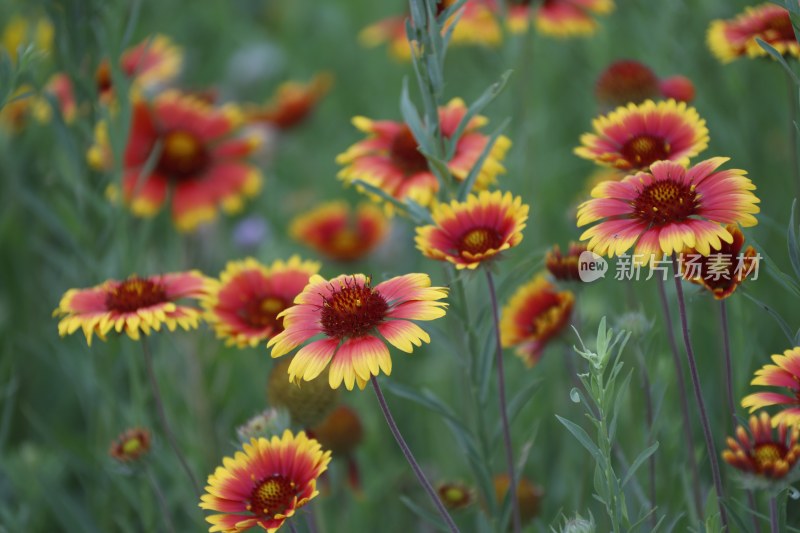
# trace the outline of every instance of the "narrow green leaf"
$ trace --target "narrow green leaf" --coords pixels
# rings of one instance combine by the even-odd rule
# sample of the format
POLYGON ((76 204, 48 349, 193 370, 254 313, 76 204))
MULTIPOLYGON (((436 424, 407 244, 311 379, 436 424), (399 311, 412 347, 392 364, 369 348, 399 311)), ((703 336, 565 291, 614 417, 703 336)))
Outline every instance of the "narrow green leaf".
POLYGON ((657 440, 655 443, 640 453, 633 462, 623 478, 621 482, 621 487, 624 487, 633 477, 638 469, 659 447, 659 443, 657 440))
POLYGON ((505 119, 491 135, 479 158, 464 181, 459 186, 457 197, 460 201, 464 201, 472 189, 483 166, 485 161, 505 127, 510 123, 510 119, 505 119))
POLYGON ((409 94, 407 78, 403 78, 400 103, 401 115, 411 131, 415 139, 423 151, 427 152, 431 151, 431 141, 417 109, 411 100, 409 94))
POLYGON ((504 89, 512 73, 512 70, 508 70, 501 75, 499 80, 488 87, 481 96, 470 105, 467 111, 461 120, 457 128, 449 140, 448 153, 448 159, 452 158, 458 142, 472 119, 490 104, 504 89))
POLYGON ((399 498, 402 503, 407 506, 412 513, 439 530, 448 531, 448 529, 436 513, 418 504, 405 495, 401 495, 399 498))
POLYGON ((759 46, 778 61, 783 67, 790 76, 796 85, 800 85, 800 81, 792 69, 787 63, 781 53, 768 43, 757 37, 756 36, 756 41, 759 46))
POLYGON ((594 443, 586 432, 581 427, 567 419, 564 418, 558 415, 554 415, 566 428, 592 455, 598 463, 602 463, 603 459, 602 455, 598 447, 594 443))
POLYGON ((748 291, 740 289, 743 294, 761 308, 774 318, 790 342, 793 342, 795 336, 792 330, 778 312, 771 308, 771 307, 752 296, 748 291))
MULTIPOLYGON (((622 400, 626 397, 625 393, 628 389, 633 372, 632 368, 628 373, 617 393, 614 395, 612 390, 608 395, 615 398, 612 417, 609 426, 609 439, 613 441, 615 437, 618 418, 620 409, 623 402, 622 400)), ((615 365, 615 368, 621 368, 622 365, 615 365)))
POLYGON ((391 204, 399 209, 403 212, 407 212, 407 206, 402 202, 391 196, 381 189, 371 184, 359 179, 356 179, 351 182, 359 191, 385 201, 391 204))

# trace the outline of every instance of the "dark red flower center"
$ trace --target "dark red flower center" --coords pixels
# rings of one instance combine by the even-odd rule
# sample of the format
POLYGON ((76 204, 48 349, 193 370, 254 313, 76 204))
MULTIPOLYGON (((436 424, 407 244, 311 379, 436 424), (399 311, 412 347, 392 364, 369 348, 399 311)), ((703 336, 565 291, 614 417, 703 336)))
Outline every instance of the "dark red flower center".
POLYGON ((157 167, 158 171, 171 178, 179 181, 198 177, 208 166, 210 159, 208 150, 203 142, 194 134, 184 130, 173 130, 165 134, 162 139, 162 148, 157 167))
POLYGON ((694 185, 688 185, 672 181, 656 181, 647 186, 640 192, 638 197, 632 203, 635 214, 643 221, 656 226, 683 221, 695 213, 698 206, 698 200, 694 185))
POLYGON ((126 313, 153 306, 168 301, 165 288, 161 284, 148 279, 139 278, 134 276, 116 286, 109 291, 106 297, 106 306, 111 310, 126 313))
POLYGON ((656 161, 668 159, 671 149, 670 145, 665 139, 647 134, 644 134, 635 136, 630 139, 620 148, 620 152, 625 159, 634 167, 639 168, 646 168, 656 161))
POLYGON ((782 11, 766 21, 764 33, 768 41, 789 40, 794 41, 795 37, 789 13, 786 11, 782 11))
POLYGON ((775 465, 777 461, 782 460, 786 455, 788 451, 784 445, 773 442, 756 445, 751 455, 759 472, 769 469, 775 465))
POLYGON ((103 60, 98 67, 95 74, 95 81, 98 94, 103 95, 111 90, 113 84, 110 65, 108 60, 103 60))
POLYGON ((483 227, 481 228, 475 228, 470 230, 461 236, 458 246, 458 251, 461 253, 467 252, 473 255, 484 253, 491 249, 497 250, 503 243, 503 236, 494 228, 483 227))
POLYGON ((294 499, 298 495, 297 485, 283 476, 277 474, 262 481, 256 485, 250 497, 250 503, 249 510, 255 514, 267 517, 273 517, 277 514, 283 514, 293 505, 294 499))
POLYGON ((265 297, 254 297, 243 303, 241 307, 237 310, 237 315, 247 324, 255 329, 271 330, 275 333, 282 331, 283 327, 282 319, 277 318, 277 315, 287 307, 287 303, 283 299, 270 296, 265 297))
POLYGON ((659 81, 653 71, 646 66, 636 61, 623 60, 615 63, 608 67, 597 81, 596 92, 598 99, 603 103, 614 105, 623 105, 629 102, 639 103, 659 95, 659 81))
POLYGON ((355 338, 365 336, 384 320, 389 307, 382 295, 372 289, 368 280, 364 285, 360 285, 355 279, 348 279, 338 288, 333 288, 332 294, 324 299, 321 316, 321 323, 324 331, 328 336, 341 339, 348 338, 355 338))
POLYGON ((391 143, 390 150, 390 156, 392 163, 402 169, 405 175, 410 176, 421 172, 425 172, 429 170, 426 158, 417 148, 418 144, 411 131, 405 124, 402 129, 396 134, 391 143))

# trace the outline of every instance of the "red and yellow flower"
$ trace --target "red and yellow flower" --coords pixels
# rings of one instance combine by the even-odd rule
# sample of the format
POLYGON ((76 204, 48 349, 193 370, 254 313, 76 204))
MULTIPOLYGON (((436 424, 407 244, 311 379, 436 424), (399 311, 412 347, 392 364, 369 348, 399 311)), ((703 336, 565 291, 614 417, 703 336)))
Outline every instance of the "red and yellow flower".
POLYGON ((43 89, 43 95, 36 99, 34 112, 38 120, 42 122, 46 122, 50 120, 52 113, 52 106, 45 96, 50 96, 55 99, 60 113, 64 122, 69 124, 75 119, 77 112, 77 105, 70 78, 65 73, 59 73, 52 76, 43 89))
POLYGON ((754 379, 751 381, 751 385, 758 385, 776 387, 788 390, 789 395, 776 392, 760 392, 751 394, 742 399, 741 405, 752 412, 758 409, 771 406, 778 406, 783 409, 771 418, 774 426, 784 423, 789 426, 800 426, 800 347, 784 350, 783 355, 777 354, 772 355, 772 360, 775 364, 767 365, 756 371, 754 379))
POLYGON ((289 233, 294 239, 305 244, 327 258, 340 261, 352 261, 364 257, 384 240, 389 230, 389 223, 381 209, 371 204, 360 204, 354 212, 346 201, 331 201, 320 205, 312 210, 297 217, 290 224, 289 233))
POLYGON ((584 231, 579 239, 588 241, 587 248, 595 253, 611 257, 622 254, 634 246, 634 259, 637 263, 646 264, 659 259, 665 254, 679 253, 690 246, 706 257, 713 249, 721 249, 722 242, 733 243, 733 237, 724 225, 737 223, 747 227, 757 225, 754 214, 759 212, 758 199, 752 192, 755 187, 742 169, 717 170, 729 158, 717 157, 699 163, 688 169, 675 162, 659 161, 650 166, 650 171, 627 176, 621 181, 607 181, 596 186, 591 193, 593 198, 580 205, 577 214, 577 226, 600 222, 584 231))
POLYGON ((433 225, 417 227, 416 246, 428 258, 452 263, 459 269, 474 269, 484 262, 495 258, 502 252, 519 244, 523 238, 522 231, 528 218, 529 206, 522 203, 521 197, 513 197, 511 193, 481 191, 478 195, 470 194, 465 202, 453 201, 449 204, 437 204, 432 211, 433 225))
POLYGON ((286 82, 279 86, 272 99, 262 107, 252 106, 245 108, 246 115, 249 122, 268 124, 282 130, 286 130, 298 125, 308 117, 322 97, 328 93, 333 83, 333 76, 329 73, 320 73, 307 83, 292 81, 286 82))
POLYGON ((502 347, 516 347, 516 353, 529 368, 538 362, 547 343, 558 335, 568 323, 574 306, 574 294, 569 291, 559 291, 540 273, 533 280, 518 288, 502 311, 500 326, 502 347))
MULTIPOLYGON (((615 8, 613 0, 543 0, 534 13, 534 17, 536 29, 542 34, 554 37, 565 38, 580 36, 589 36, 595 33, 598 25, 594 17, 596 15, 606 15, 615 8)), ((513 5, 509 12, 509 17, 514 16, 516 22, 512 19, 509 26, 512 31, 524 31, 528 27, 522 25, 522 18, 524 14, 521 9, 514 10, 513 5)), ((526 15, 526 20, 530 17, 526 15)))
MULTIPOLYGON (((236 107, 229 106, 215 108, 195 98, 173 91, 159 94, 152 102, 134 98, 130 133, 123 157, 122 199, 135 215, 143 217, 155 216, 170 196, 172 205, 172 218, 180 231, 190 231, 215 218, 219 209, 229 213, 240 212, 245 198, 253 197, 261 190, 262 174, 248 158, 258 149, 258 138, 241 134, 242 116, 236 107), (148 164, 156 148, 160 151, 153 165, 148 164)), ((95 168, 108 169, 113 164, 106 123, 101 122, 96 131, 96 144, 88 152, 89 161, 95 168)))
POLYGON ((784 56, 800 58, 800 47, 796 39, 789 13, 786 9, 772 3, 766 3, 750 7, 733 19, 712 21, 707 32, 707 43, 713 54, 724 64, 745 56, 751 58, 768 57, 768 52, 760 47, 756 39, 760 39, 769 44, 784 56))
MULTIPOLYGON (((385 121, 375 121, 360 116, 353 119, 355 127, 368 134, 368 138, 355 144, 337 157, 337 163, 344 166, 338 177, 348 184, 356 180, 361 180, 382 190, 387 194, 401 201, 409 198, 424 206, 431 205, 439 189, 437 178, 430 170, 425 156, 418 150, 418 143, 408 126, 404 122, 385 121)), ((490 137, 478 131, 489 122, 484 116, 476 116, 471 119, 457 143, 453 157, 446 165, 455 180, 463 181, 477 163, 490 137)), ((512 142, 506 136, 499 136, 479 171, 475 186, 480 191, 495 182, 498 175, 504 173, 505 169, 501 162, 512 142)), ((466 114, 467 108, 463 100, 455 98, 439 110, 439 118, 442 135, 449 140, 456 132, 459 124, 466 114)))
MULTIPOLYGON (((458 20, 451 37, 451 44, 497 46, 502 40, 502 32, 497 20, 497 9, 494 0, 467 0, 460 10, 450 18, 445 26, 444 31, 448 30, 450 26, 458 20)), ((401 61, 408 61, 411 57, 411 46, 407 38, 406 29, 407 15, 398 15, 383 19, 364 28, 359 35, 360 42, 367 47, 375 47, 387 43, 389 47, 389 52, 392 57, 401 61)), ((440 0, 437 4, 437 16, 453 4, 455 0, 440 0)))
POLYGON ((132 428, 127 430, 117 437, 109 449, 109 455, 116 460, 124 463, 133 462, 139 459, 150 451, 151 447, 151 434, 147 429, 141 428, 132 428))
POLYGON ((372 287, 370 278, 362 274, 339 276, 330 280, 315 275, 295 301, 295 305, 282 313, 285 330, 268 342, 272 357, 281 357, 319 334, 323 337, 306 345, 297 352, 288 370, 290 381, 313 380, 330 364, 329 383, 332 388, 338 388, 343 381, 349 391, 356 383, 362 390, 369 379, 382 371, 388 376, 391 372, 392 362, 385 341, 402 351, 411 353, 414 347, 431 341, 429 335, 411 320, 434 320, 445 315, 446 303, 438 301, 448 296, 446 288, 432 286, 427 274, 409 274, 392 278, 372 287))
POLYGON ((580 157, 591 160, 599 164, 625 170, 641 170, 660 160, 669 160, 688 165, 689 159, 706 149, 709 139, 705 121, 701 119, 695 109, 675 100, 655 102, 648 100, 641 104, 629 104, 593 121, 594 133, 583 134, 580 139, 582 146, 575 148, 574 153, 580 157))
POLYGON ((123 281, 109 280, 95 287, 84 289, 70 289, 65 293, 53 315, 62 317, 58 325, 60 336, 70 335, 81 328, 90 346, 93 334, 104 340, 109 331, 124 332, 133 340, 138 340, 141 332, 148 336, 152 331, 159 331, 164 324, 170 332, 179 326, 186 330, 198 328, 202 313, 197 307, 177 303, 182 299, 201 299, 208 293, 210 280, 197 271, 184 272, 164 274, 143 278, 134 275, 123 281))
POLYGON ((722 300, 733 294, 736 289, 757 267, 758 258, 756 250, 750 246, 743 250, 744 242, 744 237, 737 224, 730 224, 725 227, 733 238, 730 243, 722 241, 719 249, 714 249, 708 256, 704 256, 694 249, 690 248, 684 251, 679 262, 680 269, 685 279, 702 286, 712 293, 717 300, 722 300))
POLYGON ((750 436, 742 425, 738 426, 736 430, 736 438, 727 437, 728 448, 722 452, 722 458, 732 466, 749 475, 774 480, 785 478, 793 469, 800 458, 800 428, 796 426, 787 426, 784 422, 778 423, 763 411, 759 417, 751 416, 749 420, 750 436), (773 430, 773 426, 777 426, 777 436, 773 430))
POLYGON ((323 452, 319 443, 302 432, 295 435, 287 429, 281 437, 275 436, 268 440, 264 438, 253 439, 232 457, 226 457, 214 473, 208 477, 208 485, 199 505, 203 509, 220 513, 207 516, 206 520, 211 524, 210 532, 239 533, 258 526, 271 533, 276 531, 303 506, 318 495, 315 482, 327 468, 331 455, 329 451, 323 452))
POLYGON ((571 242, 569 246, 566 254, 563 254, 559 245, 554 245, 552 249, 547 252, 545 258, 545 264, 547 269, 556 280, 569 282, 580 280, 579 271, 579 263, 580 255, 587 250, 586 244, 571 242))
MULTIPOLYGON (((174 80, 180 72, 183 60, 182 51, 172 43, 170 39, 163 35, 153 35, 135 46, 125 51, 120 58, 119 67, 123 76, 137 89, 150 89, 168 84, 174 80)), ((108 102, 114 98, 114 92, 111 65, 109 59, 104 59, 97 68, 95 72, 95 83, 98 94, 103 101, 108 102)))
MULTIPOLYGON (((544 494, 543 490, 525 477, 521 477, 517 482, 517 487, 516 494, 521 516, 522 523, 526 524, 539 514, 541 500, 544 494)), ((510 486, 510 482, 508 474, 498 474, 493 479, 496 501, 501 506, 510 486)))
POLYGON ((303 261, 297 256, 292 256, 288 261, 278 260, 267 266, 252 258, 229 262, 218 281, 214 281, 208 294, 203 300, 206 321, 213 326, 219 338, 224 338, 227 345, 235 345, 240 348, 253 347, 271 338, 283 330, 283 320, 277 316, 289 307, 308 282, 311 276, 318 272, 321 265, 313 261, 303 261))

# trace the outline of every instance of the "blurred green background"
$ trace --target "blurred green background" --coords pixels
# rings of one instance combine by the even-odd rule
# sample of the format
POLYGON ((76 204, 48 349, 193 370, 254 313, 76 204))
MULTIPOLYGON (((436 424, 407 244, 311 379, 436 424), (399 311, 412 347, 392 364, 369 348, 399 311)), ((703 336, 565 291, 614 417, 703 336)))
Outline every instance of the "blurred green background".
MULTIPOLYGON (((21 133, 0 132, 0 531, 161 532, 163 521, 147 477, 139 470, 120 467, 106 454, 111 440, 128 426, 152 427, 156 440, 150 462, 179 531, 205 531, 204 517, 159 429, 146 383, 139 345, 123 337, 87 346, 81 334, 59 339, 52 312, 66 289, 96 285, 105 279, 197 268, 215 277, 228 261, 251 254, 265 263, 297 253, 309 258, 315 255, 286 236, 288 221, 318 201, 336 197, 359 199, 336 180, 335 156, 362 137, 349 122, 354 115, 398 120, 401 80, 414 77, 410 65, 389 60, 385 48, 364 49, 357 42, 358 31, 371 22, 403 11, 406 3, 359 0, 294 1, 238 0, 208 2, 67 0, 50 1, 4 1, 0 23, 15 14, 49 16, 56 28, 54 53, 37 61, 26 77, 36 87, 57 70, 78 73, 154 33, 168 34, 187 54, 180 84, 192 88, 218 87, 223 100, 264 101, 280 82, 330 70, 336 83, 307 123, 278 139, 275 157, 266 167, 264 192, 239 217, 225 218, 191 236, 176 234, 166 213, 151 220, 136 219, 104 199, 105 187, 116 178, 89 170, 84 157, 100 112, 96 106, 74 124, 30 122, 21 133), (231 235, 236 223, 251 214, 265 218, 271 233, 255 250, 238 249, 231 235)), ((791 172, 789 92, 785 71, 773 60, 741 60, 723 67, 705 46, 705 32, 711 19, 732 17, 750 3, 737 0, 672 0, 668 2, 621 2, 610 16, 600 18, 600 32, 590 39, 558 40, 538 36, 507 36, 501 48, 453 47, 447 58, 447 96, 473 100, 508 68, 514 71, 506 90, 486 112, 494 125, 511 116, 507 134, 513 142, 499 186, 522 196, 532 209, 524 240, 498 268, 502 301, 542 266, 545 249, 578 238, 573 212, 594 167, 571 152, 597 112, 592 90, 598 73, 614 59, 643 60, 661 77, 680 73, 695 81, 695 105, 710 129, 710 146, 700 157, 730 156, 732 167, 747 169, 762 200, 758 226, 745 233, 775 260, 773 267, 789 272, 785 233, 795 192, 791 172)), ((273 363, 266 349, 225 348, 204 325, 199 331, 156 335, 152 343, 167 411, 195 472, 204 477, 236 449, 235 427, 266 406, 265 379, 273 363)), ((602 315, 614 323, 626 312, 641 311, 654 325, 636 333, 622 360, 634 373, 620 420, 617 442, 629 461, 648 444, 640 375, 645 369, 652 383, 656 411, 657 509, 682 532, 690 525, 688 479, 675 379, 654 283, 604 280, 578 290, 575 322, 585 340, 591 338, 602 315)), ((565 363, 576 337, 568 330, 549 346, 541 363, 529 370, 508 350, 506 361, 510 395, 536 379, 535 394, 511 427, 517 452, 530 445, 524 474, 544 490, 539 517, 527 530, 544 531, 564 514, 593 512, 601 532, 606 526, 603 511, 592 498, 592 459, 556 420, 556 413, 582 424, 580 409, 568 399, 573 383, 565 363)), ((423 531, 432 529, 397 498, 404 494, 423 507, 428 505, 385 425, 372 392, 344 392, 343 401, 357 409, 365 426, 365 441, 357 452, 364 492, 357 497, 343 484, 344 465, 334 459, 329 490, 315 501, 322 531, 423 531)), ((394 352, 392 382, 433 391, 467 421, 475 414, 463 399, 462 356, 451 336, 458 322, 451 316, 428 326, 434 342, 410 356, 394 352)), ((459 480, 475 485, 466 458, 439 417, 416 404, 388 394, 397 422, 432 481, 459 480)), ((739 293, 729 301, 737 399, 746 394, 753 371, 791 345, 772 318, 739 293)), ((695 347, 718 449, 730 429, 724 406, 724 385, 716 303, 695 287, 687 287, 695 347)), ((366 261, 351 265, 325 263, 323 276, 365 271, 378 280, 410 272, 429 272, 436 283, 445 283, 441 265, 422 258, 413 247, 411 222, 396 217, 390 240, 366 261)), ((778 311, 796 329, 800 320, 796 301, 763 269, 746 290, 778 311)), ((467 276, 479 338, 490 335, 484 278, 467 276)), ((480 503, 454 515, 464 531, 477 531, 480 503)), ((695 449, 708 490, 710 478, 699 426, 695 426, 695 449)), ((499 440, 491 471, 505 470, 499 440)), ((746 499, 730 480, 726 489, 734 500, 746 499)), ((796 501, 789 501, 789 519, 799 517, 796 501)), ((494 400, 488 412, 492 424, 498 424, 494 400)), ((634 490, 628 505, 640 508, 634 490)), ((646 487, 646 468, 636 478, 646 487)))

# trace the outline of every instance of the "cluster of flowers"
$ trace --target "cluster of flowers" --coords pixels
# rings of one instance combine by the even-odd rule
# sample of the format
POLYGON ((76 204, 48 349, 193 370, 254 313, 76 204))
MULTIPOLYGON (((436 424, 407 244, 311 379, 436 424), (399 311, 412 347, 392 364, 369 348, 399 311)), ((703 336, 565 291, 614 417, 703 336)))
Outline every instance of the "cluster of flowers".
MULTIPOLYGON (((612 65, 597 85, 601 106, 624 104, 596 119, 574 153, 614 170, 577 209, 577 226, 593 225, 564 254, 556 245, 545 258, 550 279, 540 272, 516 291, 502 311, 501 341, 533 366, 546 344, 569 322, 575 294, 556 286, 578 280, 578 258, 584 249, 613 258, 633 248, 644 263, 679 253, 739 255, 745 243, 740 227, 755 226, 758 209, 753 183, 741 169, 719 169, 729 159, 716 156, 690 166, 690 160, 707 148, 710 133, 697 111, 688 105, 695 89, 684 79, 663 83, 642 64, 628 62, 612 65)), ((406 274, 375 284, 366 274, 344 274, 328 279, 319 276, 320 264, 294 257, 265 266, 252 258, 229 263, 217 280, 194 271, 108 281, 93 288, 67 291, 57 309, 61 336, 82 330, 87 339, 125 332, 133 341, 160 329, 195 329, 204 319, 226 343, 242 348, 266 344, 275 358, 299 349, 285 369, 283 382, 326 380, 330 389, 363 387, 377 375, 392 373, 389 345, 409 354, 431 338, 416 322, 440 319, 446 312, 447 287, 433 287, 427 274, 406 274)), ((263 121, 284 129, 300 121, 330 84, 319 77, 308 87, 293 85, 282 90, 268 111, 216 104, 211 96, 161 89, 172 81, 180 66, 180 52, 167 38, 156 36, 127 51, 119 61, 121 74, 130 82, 132 115, 129 139, 122 156, 123 182, 115 191, 137 216, 152 216, 171 198, 173 218, 179 230, 192 230, 222 210, 236 211, 260 189, 262 177, 252 160, 260 140, 247 124, 263 121)), ((457 97, 439 109, 440 134, 455 146, 445 168, 458 184, 477 171, 474 186, 464 200, 443 201, 440 183, 407 123, 356 117, 352 124, 368 136, 339 155, 341 181, 372 186, 400 203, 411 201, 428 210, 431 221, 416 228, 416 246, 425 257, 451 264, 458 270, 486 267, 521 242, 529 210, 521 197, 492 188, 505 170, 502 162, 511 140, 501 135, 492 145, 481 129, 489 122, 482 116, 467 118, 467 106, 457 97)), ((279 436, 253 438, 211 475, 200 507, 219 513, 208 517, 212 531, 242 531, 255 525, 273 531, 317 494, 316 483, 332 457, 315 439, 288 431, 279 436)), ((800 457, 797 430, 783 424, 800 421, 797 398, 771 393, 750 394, 742 404, 752 409, 779 404, 793 405, 770 421, 768 414, 751 421, 752 440, 742 428, 723 457, 736 467, 767 477, 783 477, 800 457), (771 424, 779 425, 778 438, 772 435, 771 424)), ((385 215, 372 206, 360 208, 354 225, 344 205, 335 202, 295 221, 290 232, 334 260, 358 258, 386 233, 385 215)), ((514 4, 508 12, 509 29, 525 29, 532 18, 540 30, 563 35, 593 31, 596 23, 588 14, 608 12, 614 4, 607 0, 548 0, 534 7, 529 3, 514 4)), ((713 49, 722 59, 753 54, 754 27, 758 20, 760 35, 784 54, 797 54, 796 46, 779 47, 786 34, 777 29, 789 14, 763 8, 733 22, 714 22, 708 36, 713 49)), ((463 7, 452 41, 480 36, 493 43, 498 8, 489 0, 469 0, 463 7)), ((761 370, 753 383, 785 387, 800 395, 800 347, 761 370)), ((709 284, 704 262, 685 277, 704 286, 719 300, 731 296, 745 277, 732 272, 724 284, 709 284)), ((107 126, 101 122, 88 160, 100 170, 114 165, 107 126)), ((117 98, 112 70, 107 60, 97 68, 98 96, 111 101, 117 98)), ((366 41, 395 40, 400 19, 365 30, 366 41)), ((130 455, 148 446, 149 435, 124 436, 117 448, 130 455)), ((56 94, 65 120, 72 108, 68 79, 61 78, 56 94)), ((394 203, 384 202, 386 214, 394 212, 394 203)), ((365 190, 373 201, 385 199, 365 190)))

